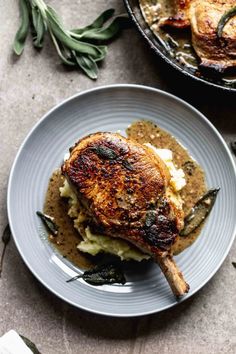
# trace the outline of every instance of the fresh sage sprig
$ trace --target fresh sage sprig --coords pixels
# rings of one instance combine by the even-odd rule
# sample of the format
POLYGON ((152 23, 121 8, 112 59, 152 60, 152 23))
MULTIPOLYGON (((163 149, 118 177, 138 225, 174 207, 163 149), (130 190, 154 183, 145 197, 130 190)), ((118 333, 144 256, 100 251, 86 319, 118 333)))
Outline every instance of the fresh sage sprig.
POLYGON ((37 48, 42 48, 45 35, 48 32, 63 64, 82 69, 86 75, 92 79, 96 79, 98 71, 97 62, 102 61, 105 57, 107 53, 107 46, 102 44, 112 39, 124 28, 129 24, 127 15, 114 16, 114 9, 109 9, 105 11, 91 24, 83 28, 67 30, 62 21, 54 9, 48 5, 42 0, 19 0, 21 17, 21 24, 16 34, 13 46, 14 52, 18 55, 22 54, 28 33, 31 26, 33 41, 33 45, 37 48))

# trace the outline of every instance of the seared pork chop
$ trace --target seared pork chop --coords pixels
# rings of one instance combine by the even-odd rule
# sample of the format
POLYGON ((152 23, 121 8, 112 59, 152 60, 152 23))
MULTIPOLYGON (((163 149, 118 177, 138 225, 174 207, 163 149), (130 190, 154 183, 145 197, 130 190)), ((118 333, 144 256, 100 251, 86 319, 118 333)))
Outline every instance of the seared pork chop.
POLYGON ((222 35, 222 39, 219 39, 216 32, 219 21, 224 13, 236 5, 236 0, 192 0, 190 11, 190 16, 192 32, 192 43, 195 50, 201 61, 201 66, 210 67, 214 68, 219 71, 224 71, 226 68, 236 66, 236 17, 234 17, 228 21, 224 28, 222 35))
POLYGON ((185 28, 190 26, 190 22, 189 13, 190 4, 192 0, 167 0, 171 5, 172 3, 173 12, 170 16, 166 18, 162 18, 159 23, 160 26, 169 26, 177 28, 185 28))
POLYGON ((98 233, 127 240, 146 253, 150 254, 158 263, 163 271, 175 295, 180 296, 187 292, 189 288, 173 260, 170 249, 172 245, 176 240, 183 225, 183 209, 171 196, 173 192, 169 186, 170 176, 169 171, 163 161, 147 146, 142 145, 132 140, 125 138, 118 134, 108 133, 94 133, 80 140, 70 151, 70 158, 62 165, 62 171, 83 205, 86 209, 90 219, 90 228, 98 233))

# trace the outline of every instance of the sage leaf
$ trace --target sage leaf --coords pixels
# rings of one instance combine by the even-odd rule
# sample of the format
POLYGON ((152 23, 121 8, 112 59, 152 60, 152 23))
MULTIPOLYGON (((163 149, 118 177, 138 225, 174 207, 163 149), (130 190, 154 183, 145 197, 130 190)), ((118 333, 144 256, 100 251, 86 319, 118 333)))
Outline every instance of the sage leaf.
POLYGON ((70 31, 64 25, 61 19, 55 10, 46 4, 44 0, 20 0, 22 23, 15 37, 14 46, 14 50, 16 54, 20 55, 23 50, 25 41, 30 24, 33 38, 33 45, 37 48, 42 48, 45 35, 48 32, 59 57, 63 64, 79 68, 91 79, 96 79, 98 71, 97 62, 102 61, 105 57, 107 53, 107 46, 101 44, 102 41, 106 41, 113 38, 120 30, 124 28, 122 24, 125 19, 123 15, 112 18, 114 14, 114 9, 109 9, 105 11, 99 16, 88 26, 70 31), (104 24, 111 19, 111 22, 107 25, 104 24))
POLYGON ((126 16, 118 16, 105 28, 93 28, 83 32, 79 35, 75 34, 72 33, 71 35, 76 38, 90 39, 94 40, 107 41, 115 37, 120 30, 121 28, 121 24, 125 22, 127 22, 128 17, 126 16))
POLYGON ((75 52, 75 59, 80 68, 92 79, 97 79, 98 68, 96 62, 90 57, 85 55, 77 54, 75 52))
POLYGON ((122 164, 127 170, 132 171, 134 170, 134 168, 132 164, 127 160, 124 160, 123 159, 122 164))
POLYGON ((15 36, 13 45, 13 49, 16 55, 21 55, 22 52, 24 48, 25 42, 29 29, 29 23, 30 25, 29 18, 29 12, 26 0, 20 0, 19 3, 20 7, 21 19, 21 23, 19 28, 15 36))
POLYGON ((113 8, 112 8, 105 10, 102 14, 97 17, 90 26, 87 26, 88 29, 88 27, 95 28, 99 28, 103 26, 105 22, 106 22, 114 15, 115 11, 113 8))
POLYGON ((94 59, 94 61, 98 62, 103 60, 105 57, 107 53, 107 46, 97 46, 98 52, 99 52, 97 56, 94 59))
POLYGON ((46 11, 46 12, 48 16, 49 28, 50 26, 51 31, 58 40, 67 47, 73 50, 83 53, 88 54, 95 58, 100 55, 100 53, 96 46, 95 46, 91 44, 79 41, 76 40, 69 36, 67 32, 63 29, 54 17, 50 7, 48 7, 46 11))
POLYGON ((99 145, 90 149, 94 150, 96 154, 100 157, 105 159, 112 160, 117 159, 118 156, 114 150, 105 146, 99 145))
POLYGON ((0 259, 0 278, 1 276, 3 267, 3 263, 6 250, 6 248, 11 238, 11 231, 9 225, 9 223, 5 228, 2 235, 2 241, 4 245, 3 248, 2 253, 0 259))
POLYGON ((185 237, 189 235, 192 232, 199 226, 200 226, 209 214, 215 202, 219 189, 210 189, 207 193, 200 198, 187 216, 185 217, 184 222, 184 227, 182 231, 180 232, 180 236, 185 237))
POLYGON ((80 34, 90 29, 97 28, 99 28, 103 26, 105 22, 109 20, 114 14, 115 10, 111 8, 103 12, 94 22, 87 26, 83 28, 75 29, 73 29, 70 31, 76 34, 80 34))
POLYGON ((52 217, 48 215, 41 213, 43 212, 37 211, 36 213, 41 219, 44 224, 47 228, 50 233, 54 236, 57 236, 58 232, 58 227, 54 222, 52 217))
POLYGON ((34 343, 30 340, 24 336, 22 335, 20 335, 20 336, 26 345, 32 352, 34 354, 41 354, 34 343))
POLYGON ((33 35, 33 43, 36 48, 42 48, 45 31, 46 30, 42 16, 38 8, 39 7, 33 6, 32 9, 32 19, 34 32, 33 35))
POLYGON ((155 223, 156 219, 156 211, 154 210, 151 210, 147 211, 146 217, 145 224, 146 227, 149 228, 155 223))
POLYGON ((76 280, 80 278, 81 278, 86 282, 92 285, 97 286, 103 285, 106 284, 112 284, 116 283, 125 284, 126 280, 124 274, 122 270, 119 266, 112 264, 104 264, 106 265, 101 265, 97 266, 90 270, 86 271, 82 274, 80 274, 66 281, 68 283, 76 280))
POLYGON ((236 7, 234 7, 224 13, 220 19, 217 26, 217 34, 218 38, 221 38, 222 36, 223 31, 225 26, 230 19, 236 15, 236 7))
POLYGON ((50 30, 51 37, 52 39, 58 54, 62 62, 66 65, 70 66, 74 66, 77 64, 74 61, 70 60, 70 57, 65 55, 66 50, 64 46, 63 49, 61 49, 55 37, 51 31, 50 30))

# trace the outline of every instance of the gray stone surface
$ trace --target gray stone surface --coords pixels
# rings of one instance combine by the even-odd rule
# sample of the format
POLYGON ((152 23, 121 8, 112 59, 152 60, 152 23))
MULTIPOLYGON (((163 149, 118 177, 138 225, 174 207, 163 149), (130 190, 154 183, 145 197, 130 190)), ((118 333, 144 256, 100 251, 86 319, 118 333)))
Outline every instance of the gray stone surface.
MULTIPOLYGON (((112 353, 122 353, 126 354, 147 353, 236 353, 236 271, 230 262, 236 261, 236 244, 234 244, 224 264, 210 282, 197 294, 177 307, 159 314, 133 319, 106 318, 81 311, 66 304, 47 291, 32 275, 24 264, 13 242, 11 242, 7 250, 3 273, 0 282, 0 335, 12 328, 33 340, 43 354, 112 353)), ((1 148, 0 189, 0 232, 7 223, 6 199, 8 175, 16 153, 25 136, 41 116, 57 103, 77 92, 96 86, 114 83, 135 83, 148 85, 168 91, 190 102, 207 116, 220 131, 227 142, 236 137, 236 101, 234 95, 206 88, 184 78, 173 71, 152 54, 135 29, 130 29, 120 38, 110 45, 108 57, 101 68, 97 82, 93 82, 80 73, 67 70, 60 65, 54 51, 48 42, 42 52, 38 55, 29 41, 22 56, 18 61, 13 57, 11 46, 18 24, 18 0, 0 1, 0 41, 1 45, 0 66, 0 144, 1 148)), ((120 11, 124 11, 122 0, 71 0, 49 1, 62 15, 66 23, 71 26, 86 24, 105 8, 113 7, 120 11)))

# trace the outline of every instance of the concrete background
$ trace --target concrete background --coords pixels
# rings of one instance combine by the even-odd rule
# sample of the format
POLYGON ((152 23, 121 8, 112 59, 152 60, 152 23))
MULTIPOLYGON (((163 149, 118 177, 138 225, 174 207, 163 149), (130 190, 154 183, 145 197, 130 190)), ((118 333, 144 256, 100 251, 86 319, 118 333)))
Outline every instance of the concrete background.
MULTIPOLYGON (((26 268, 12 240, 7 250, 4 269, 0 283, 0 335, 12 328, 34 341, 42 354, 111 353, 122 353, 126 354, 147 353, 236 353, 236 271, 230 262, 236 261, 236 242, 233 246, 223 265, 214 277, 198 294, 179 306, 159 314, 132 319, 106 318, 81 311, 66 304, 47 291, 26 268)), ((223 135, 227 142, 236 137, 236 100, 234 95, 203 87, 175 72, 164 64, 151 52, 135 29, 130 29, 120 38, 110 45, 108 55, 100 71, 98 80, 93 82, 79 72, 68 70, 61 66, 52 46, 47 41, 45 47, 39 55, 28 41, 22 58, 16 61, 12 55, 12 42, 19 23, 18 0, 0 1, 0 125, 1 166, 0 171, 0 233, 7 223, 6 199, 8 175, 16 153, 25 136, 41 116, 62 100, 82 90, 101 85, 116 83, 135 83, 148 85, 168 91, 186 100, 205 114, 223 135)), ((122 0, 71 0, 49 1, 60 13, 68 26, 74 27, 87 24, 103 10, 109 7, 114 7, 120 12, 124 11, 122 0)))

